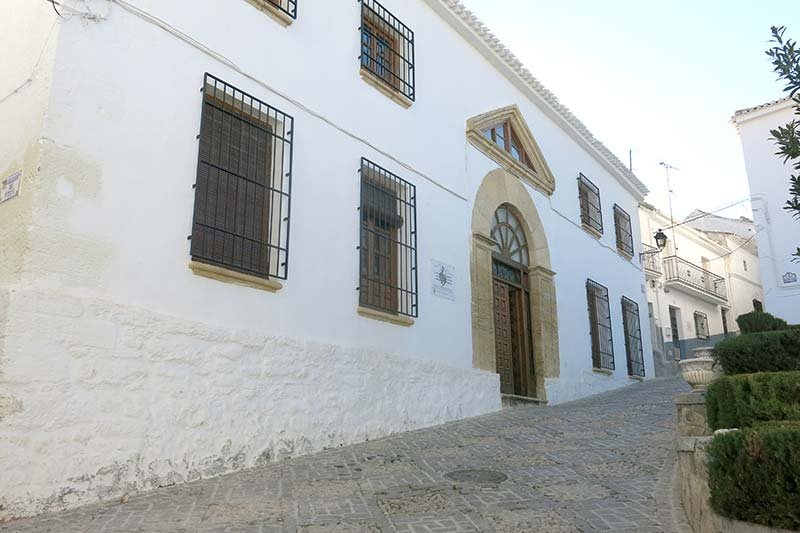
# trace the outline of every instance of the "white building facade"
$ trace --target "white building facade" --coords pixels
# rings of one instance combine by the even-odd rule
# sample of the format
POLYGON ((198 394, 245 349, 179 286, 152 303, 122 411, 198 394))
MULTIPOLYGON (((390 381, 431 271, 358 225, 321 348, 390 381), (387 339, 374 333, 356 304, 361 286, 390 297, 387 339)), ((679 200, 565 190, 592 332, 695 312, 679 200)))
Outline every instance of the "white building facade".
POLYGON ((671 222, 670 216, 643 202, 640 206, 641 235, 643 252, 641 256, 647 279, 647 295, 651 327, 655 373, 658 377, 676 375, 679 371, 677 361, 693 357, 693 349, 712 347, 720 340, 740 332, 735 318, 763 306, 764 295, 760 282, 759 264, 752 223, 739 219, 729 219, 695 210, 684 222, 671 222), (668 239, 664 251, 656 249, 653 236, 662 229, 668 239))
POLYGON ((765 310, 793 324, 800 323, 800 262, 793 261, 793 255, 800 246, 800 222, 783 208, 789 197, 791 162, 786 163, 774 153, 778 150, 769 132, 797 119, 791 99, 785 98, 766 104, 737 111, 732 119, 740 134, 749 182, 761 265, 762 280, 765 293, 765 310))
POLYGON ((647 189, 456 0, 362 2, 230 0, 222 11, 213 0, 182 2, 103 0, 61 1, 58 16, 49 2, 6 1, 0 7, 0 20, 6 21, 0 48, 14 52, 0 84, 0 179, 7 180, 0 215, 0 519, 22 516, 215 475, 305 453, 498 410, 503 398, 556 404, 654 376, 643 271, 638 261, 639 205, 647 189))

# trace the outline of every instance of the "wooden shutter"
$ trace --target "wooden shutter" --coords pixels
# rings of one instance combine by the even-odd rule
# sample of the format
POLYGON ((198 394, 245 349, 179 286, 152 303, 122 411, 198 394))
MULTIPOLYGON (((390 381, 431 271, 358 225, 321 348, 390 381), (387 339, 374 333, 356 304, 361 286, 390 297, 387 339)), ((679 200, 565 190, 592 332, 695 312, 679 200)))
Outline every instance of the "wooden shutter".
POLYGON ((622 299, 623 323, 625 334, 628 375, 633 376, 644 377, 645 373, 643 357, 643 349, 641 335, 641 330, 638 304, 624 296, 622 299))
POLYGON ((579 192, 579 199, 581 216, 581 220, 583 224, 603 233, 602 212, 600 200, 599 189, 587 178, 581 173, 578 178, 579 192))
POLYGON ((416 207, 416 193, 413 185, 368 160, 362 158, 361 173, 361 203, 359 304, 386 312, 417 317, 416 207))
POLYGON ((218 92, 212 87, 206 87, 201 124, 198 171, 196 185, 191 253, 194 259, 262 277, 269 277, 270 249, 270 207, 273 164, 273 129, 267 121, 251 115, 249 106, 227 94, 218 92))
POLYGON ((634 252, 633 248, 632 231, 631 219, 629 214, 616 204, 614 208, 617 249, 626 254, 632 256, 634 252))
POLYGON ((591 329, 590 331, 592 344, 592 359, 594 368, 609 370, 615 370, 612 324, 607 288, 589 278, 587 282, 587 296, 591 329))
POLYGON ((593 368, 601 368, 600 340, 599 335, 597 301, 594 288, 589 284, 586 285, 587 293, 588 309, 590 324, 592 359, 593 368))

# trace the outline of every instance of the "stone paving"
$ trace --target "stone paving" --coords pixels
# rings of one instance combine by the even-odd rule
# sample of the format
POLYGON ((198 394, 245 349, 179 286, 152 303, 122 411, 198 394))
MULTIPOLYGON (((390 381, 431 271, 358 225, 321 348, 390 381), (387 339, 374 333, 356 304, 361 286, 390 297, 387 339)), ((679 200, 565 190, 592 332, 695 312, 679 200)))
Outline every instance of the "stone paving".
POLYGON ((234 474, 132 496, 127 503, 105 502, 66 512, 0 525, 1 532, 147 532, 154 531, 251 532, 455 533, 480 531, 501 533, 617 531, 622 532, 688 532, 674 487, 674 395, 687 389, 683 383, 672 378, 632 385, 622 390, 555 407, 517 407, 499 413, 324 452, 234 474), (449 481, 448 472, 482 468, 508 477, 502 482, 449 481))

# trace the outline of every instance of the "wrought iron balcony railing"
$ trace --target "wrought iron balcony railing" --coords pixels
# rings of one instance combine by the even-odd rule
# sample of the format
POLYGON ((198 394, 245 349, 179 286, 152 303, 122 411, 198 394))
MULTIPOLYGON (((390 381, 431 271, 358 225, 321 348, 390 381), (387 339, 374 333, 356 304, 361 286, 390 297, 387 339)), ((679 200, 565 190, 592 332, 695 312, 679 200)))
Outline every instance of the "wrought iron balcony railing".
POLYGON ((662 263, 662 257, 660 252, 657 248, 647 244, 643 243, 641 244, 643 253, 640 254, 640 261, 647 273, 655 277, 659 277, 663 274, 662 263))
POLYGON ((665 282, 676 282, 700 292, 722 300, 727 300, 727 291, 725 278, 681 258, 677 256, 671 256, 664 258, 665 282))

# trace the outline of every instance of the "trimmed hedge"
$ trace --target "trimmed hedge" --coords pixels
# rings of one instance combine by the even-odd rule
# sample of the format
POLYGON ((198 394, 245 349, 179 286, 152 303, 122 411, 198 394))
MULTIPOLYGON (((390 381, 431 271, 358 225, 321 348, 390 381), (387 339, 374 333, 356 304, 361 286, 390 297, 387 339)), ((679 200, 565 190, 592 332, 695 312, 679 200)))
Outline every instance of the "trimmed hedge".
POLYGON ((736 320, 742 334, 745 334, 786 329, 789 327, 785 320, 778 318, 767 312, 754 311, 749 313, 743 314, 736 318, 736 320))
POLYGON ((749 429, 721 434, 714 437, 708 447, 708 469, 711 507, 719 514, 733 519, 762 524, 767 526, 800 531, 800 423, 791 422, 761 424, 749 429))
POLYGON ((746 428, 762 422, 773 420, 780 421, 800 421, 800 371, 794 372, 762 373, 728 376, 717 379, 709 385, 706 397, 706 407, 709 426, 714 430, 725 428, 746 428))
POLYGON ((716 361, 721 364, 724 371, 728 375, 758 372, 775 372, 800 370, 800 329, 784 329, 786 330, 754 333, 728 338, 718 342, 713 351, 716 361))

